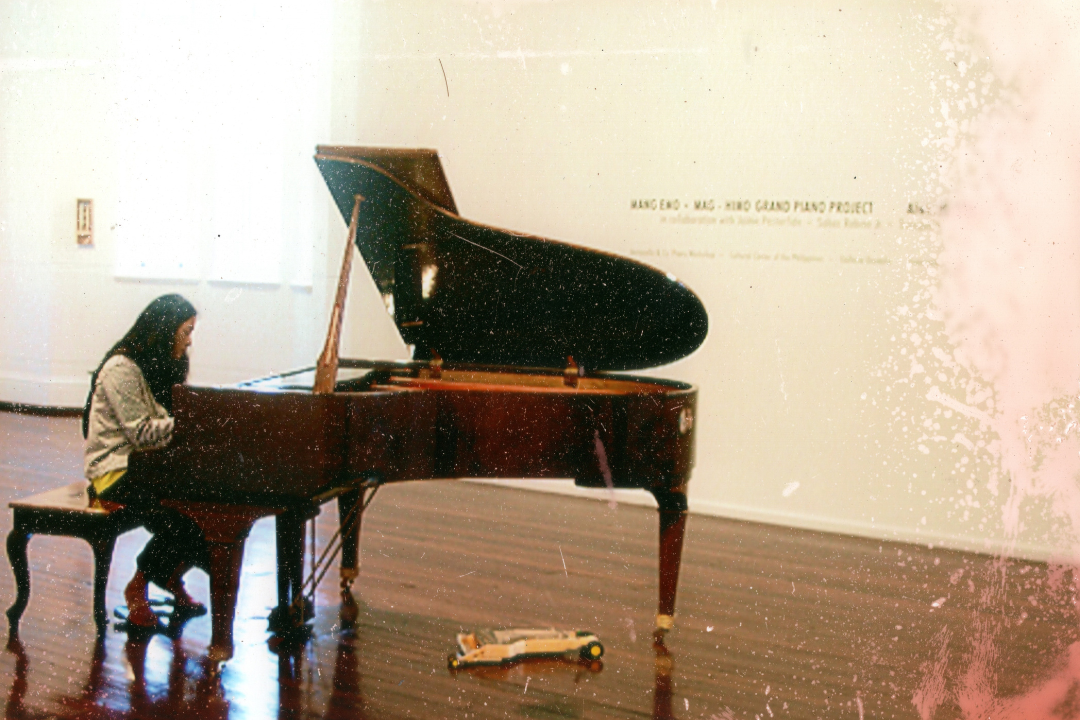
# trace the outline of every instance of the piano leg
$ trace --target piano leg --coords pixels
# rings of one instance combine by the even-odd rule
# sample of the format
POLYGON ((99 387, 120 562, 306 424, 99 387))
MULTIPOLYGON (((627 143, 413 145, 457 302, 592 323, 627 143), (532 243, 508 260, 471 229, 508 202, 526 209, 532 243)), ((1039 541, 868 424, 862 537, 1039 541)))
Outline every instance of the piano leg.
POLYGON ((687 512, 687 502, 685 492, 658 488, 649 489, 658 502, 659 522, 659 599, 656 629, 659 634, 673 628, 676 593, 681 562, 681 558, 687 512))
POLYGON ((276 532, 277 577, 278 605, 272 610, 268 619, 269 629, 276 633, 283 633, 302 625, 313 616, 313 610, 307 602, 299 599, 302 594, 303 572, 303 561, 305 549, 304 523, 315 517, 319 511, 316 506, 292 510, 282 513, 275 518, 276 532), (292 608, 296 605, 295 617, 292 608))
POLYGON ((363 494, 359 491, 352 491, 340 494, 337 499, 339 518, 339 526, 342 532, 341 541, 341 565, 340 576, 341 590, 343 594, 348 593, 359 572, 359 546, 363 508, 363 494), (346 530, 350 522, 354 525, 347 533, 346 530))
POLYGON ((211 567, 210 580, 212 619, 212 638, 208 656, 211 662, 218 662, 230 659, 233 654, 233 637, 232 628, 235 615, 235 606, 240 574, 245 537, 234 541, 208 541, 211 567))
POLYGON ((269 630, 276 630, 283 619, 282 614, 286 613, 294 592, 298 588, 297 579, 301 574, 298 570, 301 566, 303 555, 303 522, 292 513, 284 513, 275 518, 278 605, 269 615, 269 630))
POLYGON ((165 505, 173 507, 194 520, 203 533, 209 548, 212 634, 208 657, 211 662, 223 662, 233 657, 233 623, 235 615, 235 606, 245 542, 254 522, 260 518, 281 513, 284 509, 262 507, 193 502, 165 501, 165 505))

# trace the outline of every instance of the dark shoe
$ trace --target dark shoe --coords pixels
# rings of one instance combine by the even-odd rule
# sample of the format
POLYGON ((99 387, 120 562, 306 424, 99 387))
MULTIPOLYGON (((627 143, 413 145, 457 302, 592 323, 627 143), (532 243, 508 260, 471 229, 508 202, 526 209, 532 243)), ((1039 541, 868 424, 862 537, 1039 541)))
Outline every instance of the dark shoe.
POLYGON ((164 588, 173 595, 173 615, 181 617, 186 619, 203 615, 207 613, 207 609, 205 605, 196 601, 188 594, 182 580, 183 575, 188 568, 180 566, 164 588))

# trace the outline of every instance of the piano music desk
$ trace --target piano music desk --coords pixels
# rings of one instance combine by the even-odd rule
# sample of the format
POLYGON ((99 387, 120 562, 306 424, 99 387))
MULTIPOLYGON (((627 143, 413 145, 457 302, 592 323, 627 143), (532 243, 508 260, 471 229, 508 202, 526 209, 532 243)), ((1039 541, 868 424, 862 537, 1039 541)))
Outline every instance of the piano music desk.
POLYGON ((88 482, 80 481, 9 503, 14 515, 13 528, 7 538, 7 553, 16 580, 17 597, 14 603, 6 612, 9 622, 9 635, 17 639, 19 621, 29 601, 30 589, 30 577, 27 550, 30 537, 35 534, 73 537, 82 539, 89 543, 94 554, 93 615, 100 634, 107 625, 105 594, 115 541, 120 534, 138 527, 139 523, 122 512, 122 506, 110 503, 106 508, 97 503, 90 505, 87 493, 88 482))

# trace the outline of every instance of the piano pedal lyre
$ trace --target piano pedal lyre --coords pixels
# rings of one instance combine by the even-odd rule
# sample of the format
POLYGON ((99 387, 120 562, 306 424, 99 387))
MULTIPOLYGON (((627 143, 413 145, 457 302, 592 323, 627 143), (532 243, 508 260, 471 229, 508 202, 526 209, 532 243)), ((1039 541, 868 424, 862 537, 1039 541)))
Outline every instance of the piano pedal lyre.
POLYGON ((307 582, 311 584, 312 593, 339 553, 343 556, 340 570, 339 588, 343 601, 351 597, 351 587, 359 575, 359 534, 364 510, 369 506, 382 482, 377 475, 371 474, 350 488, 339 488, 332 492, 338 497, 339 511, 339 527, 318 560, 312 559, 312 572, 307 582))
POLYGON ((339 526, 320 554, 316 557, 314 514, 304 519, 308 526, 300 525, 297 530, 300 551, 297 559, 299 568, 309 568, 306 574, 302 573, 279 599, 280 605, 271 612, 269 627, 277 636, 271 648, 283 651, 309 639, 311 631, 308 621, 314 617, 314 601, 318 586, 341 553, 342 561, 340 590, 342 602, 342 627, 349 627, 354 623, 359 611, 351 592, 351 585, 358 576, 358 537, 363 510, 371 503, 382 479, 372 474, 353 484, 337 487, 313 497, 312 502, 315 507, 336 497, 339 502, 339 526), (308 542, 302 543, 305 529, 311 534, 308 542))

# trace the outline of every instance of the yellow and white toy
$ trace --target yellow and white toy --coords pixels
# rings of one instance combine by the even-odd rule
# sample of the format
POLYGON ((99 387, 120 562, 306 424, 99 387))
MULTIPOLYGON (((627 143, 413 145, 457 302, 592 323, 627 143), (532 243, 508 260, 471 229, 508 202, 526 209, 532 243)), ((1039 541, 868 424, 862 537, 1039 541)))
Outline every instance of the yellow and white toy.
POLYGON ((500 630, 480 629, 470 633, 459 633, 457 637, 458 651, 447 659, 451 670, 473 665, 495 665, 513 662, 528 657, 546 657, 575 655, 586 661, 600 660, 604 652, 603 646, 595 635, 587 631, 563 631, 552 629, 508 629, 500 630))

